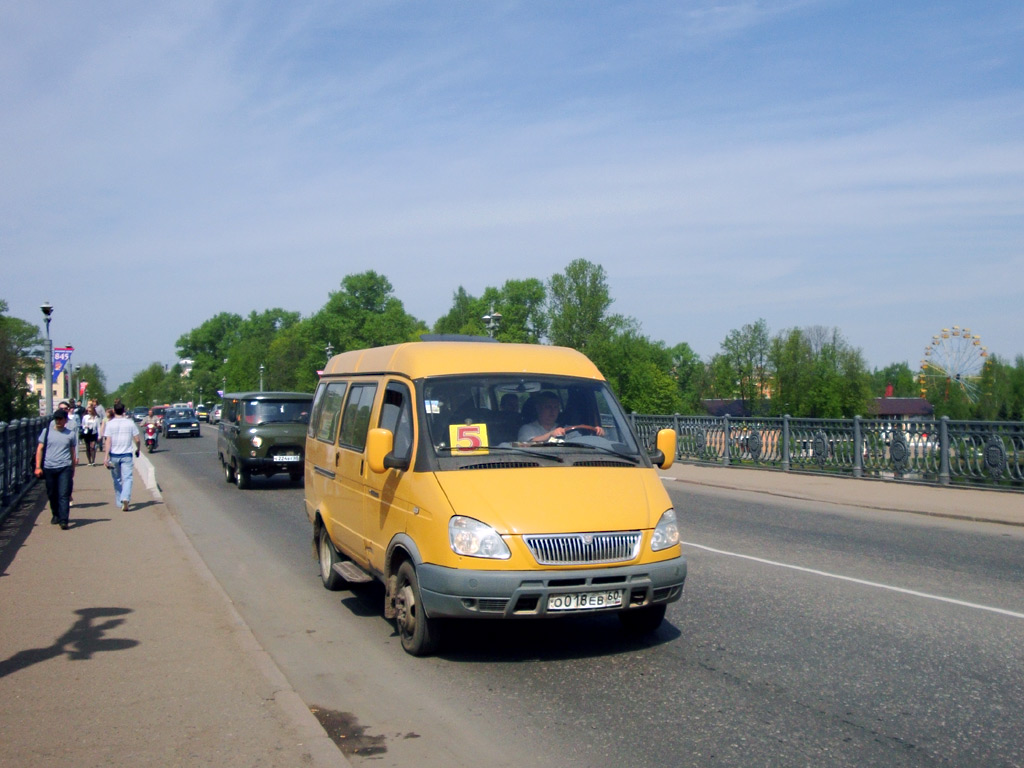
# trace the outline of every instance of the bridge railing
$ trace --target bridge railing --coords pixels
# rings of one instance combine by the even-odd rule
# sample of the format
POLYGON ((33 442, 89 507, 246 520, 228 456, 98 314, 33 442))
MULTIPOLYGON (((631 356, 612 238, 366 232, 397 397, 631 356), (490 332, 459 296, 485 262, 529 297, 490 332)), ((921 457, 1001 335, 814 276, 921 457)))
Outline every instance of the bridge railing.
POLYGON ((0 520, 4 517, 8 508, 14 501, 21 490, 33 479, 34 459, 39 434, 48 421, 44 418, 33 418, 16 420, 9 423, 0 422, 0 520))
POLYGON ((983 486, 1024 492, 1024 422, 951 421, 947 418, 901 421, 855 417, 851 419, 814 419, 783 417, 760 417, 653 415, 631 414, 636 433, 650 445, 658 429, 671 428, 677 432, 677 460, 793 471, 847 475, 859 478, 882 478, 946 485, 983 486))

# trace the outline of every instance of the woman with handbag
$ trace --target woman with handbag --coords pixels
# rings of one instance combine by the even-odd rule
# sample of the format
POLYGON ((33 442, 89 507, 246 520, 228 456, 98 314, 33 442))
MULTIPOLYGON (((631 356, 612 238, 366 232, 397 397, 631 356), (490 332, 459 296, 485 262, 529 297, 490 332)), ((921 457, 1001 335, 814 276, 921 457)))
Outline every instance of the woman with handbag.
POLYGON ((97 449, 97 443, 99 439, 100 427, 102 422, 97 413, 94 405, 90 403, 82 420, 82 437, 85 444, 87 459, 89 466, 94 466, 97 449))

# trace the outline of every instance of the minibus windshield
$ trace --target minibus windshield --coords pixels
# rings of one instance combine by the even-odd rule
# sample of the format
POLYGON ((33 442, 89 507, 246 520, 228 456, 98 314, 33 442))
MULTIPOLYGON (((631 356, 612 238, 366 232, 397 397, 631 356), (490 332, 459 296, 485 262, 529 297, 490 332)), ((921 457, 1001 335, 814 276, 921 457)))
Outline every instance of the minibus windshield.
POLYGON ((431 442, 438 459, 521 453, 564 463, 564 449, 613 455, 632 465, 641 461, 641 455, 622 409, 604 381, 544 375, 508 375, 481 374, 428 378, 422 384, 422 406, 431 442))

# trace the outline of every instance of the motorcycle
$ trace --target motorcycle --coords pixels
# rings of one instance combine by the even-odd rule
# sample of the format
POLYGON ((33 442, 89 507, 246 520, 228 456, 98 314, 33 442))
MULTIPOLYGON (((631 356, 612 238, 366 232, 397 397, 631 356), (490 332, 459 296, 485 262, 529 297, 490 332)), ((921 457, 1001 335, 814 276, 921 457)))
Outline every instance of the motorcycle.
POLYGON ((145 424, 145 442, 148 452, 151 453, 156 449, 158 442, 158 434, 157 425, 153 423, 145 424))

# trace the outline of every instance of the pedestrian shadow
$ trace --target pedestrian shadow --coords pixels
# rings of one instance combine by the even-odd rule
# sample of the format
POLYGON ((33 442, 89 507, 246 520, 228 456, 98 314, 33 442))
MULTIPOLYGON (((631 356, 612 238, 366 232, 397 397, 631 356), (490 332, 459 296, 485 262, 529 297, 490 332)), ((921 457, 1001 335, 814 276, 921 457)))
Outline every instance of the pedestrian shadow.
POLYGON ((112 518, 79 518, 73 517, 69 519, 69 529, 73 529, 97 523, 110 522, 112 518))
POLYGON ((85 509, 96 507, 106 506, 106 502, 98 502, 84 503, 76 502, 71 508, 72 510, 85 509))
POLYGON ((71 627, 50 646, 20 651, 6 660, 0 660, 0 678, 39 663, 64 655, 73 660, 90 660, 94 653, 125 650, 138 646, 140 641, 127 638, 106 638, 105 633, 125 623, 125 618, 110 618, 99 623, 93 623, 107 617, 120 617, 132 612, 130 608, 106 607, 94 607, 74 611, 79 617, 71 627))

